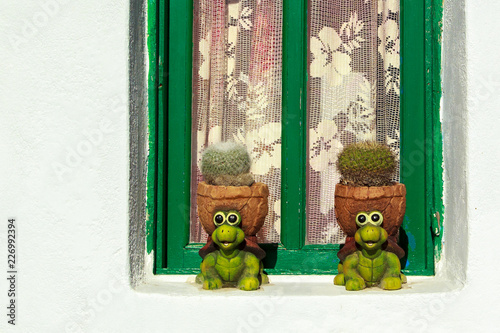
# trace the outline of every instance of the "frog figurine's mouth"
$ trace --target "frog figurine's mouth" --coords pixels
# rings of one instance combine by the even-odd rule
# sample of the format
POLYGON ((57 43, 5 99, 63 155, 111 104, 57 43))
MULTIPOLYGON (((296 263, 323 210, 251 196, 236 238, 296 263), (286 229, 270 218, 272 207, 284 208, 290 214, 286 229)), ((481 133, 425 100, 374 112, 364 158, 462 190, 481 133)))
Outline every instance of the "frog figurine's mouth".
POLYGON ((224 236, 219 236, 218 240, 219 246, 224 247, 222 248, 227 248, 233 245, 236 241, 236 235, 222 235, 224 236), (220 239, 221 238, 223 239, 220 239))
POLYGON ((363 240, 364 246, 365 248, 369 249, 376 248, 380 243, 380 237, 377 239, 374 238, 376 237, 368 237, 371 239, 367 240, 363 240))
POLYGON ((234 226, 225 223, 222 225, 218 226, 212 235, 212 240, 218 245, 221 250, 228 251, 232 250, 236 248, 244 241, 245 237, 244 231, 238 227, 234 226))
POLYGON ((356 241, 359 245, 367 250, 373 250, 378 248, 385 242, 386 238, 384 234, 385 230, 381 227, 370 225, 366 225, 357 231, 355 236, 357 240, 356 241))

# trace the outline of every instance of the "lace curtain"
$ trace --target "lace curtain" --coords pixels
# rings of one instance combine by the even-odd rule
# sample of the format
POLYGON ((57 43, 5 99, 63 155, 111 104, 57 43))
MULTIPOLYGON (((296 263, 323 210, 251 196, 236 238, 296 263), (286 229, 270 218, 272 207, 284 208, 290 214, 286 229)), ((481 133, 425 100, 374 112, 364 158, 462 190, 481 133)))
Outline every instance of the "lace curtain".
POLYGON ((338 153, 348 144, 365 140, 374 140, 389 144, 399 157, 399 0, 351 0, 310 0, 309 5, 309 49, 308 116, 307 120, 308 132, 307 217, 307 242, 313 244, 342 243, 345 236, 336 221, 334 213, 334 197, 335 185, 340 178, 335 165, 338 153))
MULTIPOLYGON (((280 221, 281 145, 281 60, 282 2, 273 0, 201 0, 194 2, 194 21, 193 38, 194 43, 193 86, 193 138, 192 147, 196 147, 192 157, 192 198, 195 198, 197 185, 202 178, 199 169, 202 151, 207 145, 221 141, 234 141, 244 143, 249 150, 252 160, 251 170, 256 180, 267 184, 270 191, 269 210, 264 226, 258 234, 258 242, 279 243, 280 221)), ((191 242, 204 242, 207 236, 199 223, 195 203, 191 210, 191 242)))
MULTIPOLYGON (((307 215, 307 242, 313 244, 342 243, 345 237, 336 222, 334 214, 334 188, 339 179, 335 166, 336 155, 346 144, 367 139, 388 143, 399 156, 399 0, 310 0, 308 13, 309 65, 307 124, 308 128, 307 215)), ((252 157, 252 172, 257 180, 266 183, 270 189, 269 212, 264 226, 258 235, 258 242, 278 243, 280 239, 281 115, 282 1, 262 0, 200 0, 194 2, 193 45, 193 69, 192 198, 195 198, 197 185, 202 179, 199 169, 202 150, 211 143, 230 140, 246 144, 252 157)), ((192 202, 190 242, 205 242, 206 236, 198 220, 195 201, 192 202)))

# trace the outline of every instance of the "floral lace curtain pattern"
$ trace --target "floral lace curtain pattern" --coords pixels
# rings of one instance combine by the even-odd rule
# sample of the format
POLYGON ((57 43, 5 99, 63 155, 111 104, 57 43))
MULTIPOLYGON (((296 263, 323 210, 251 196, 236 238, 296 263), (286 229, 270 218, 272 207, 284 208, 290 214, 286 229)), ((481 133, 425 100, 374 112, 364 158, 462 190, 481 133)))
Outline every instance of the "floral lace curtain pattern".
MULTIPOLYGON (((335 163, 338 154, 345 145, 363 140, 375 140, 389 144, 399 157, 399 0, 309 0, 308 5, 308 73, 307 142, 308 158, 307 185, 307 224, 306 241, 310 244, 342 244, 345 238, 336 221, 334 213, 334 191, 339 179, 335 163)), ((251 171, 257 180, 266 183, 270 189, 269 212, 264 226, 258 235, 258 242, 278 243, 280 239, 281 127, 282 0, 201 0, 194 3, 193 50, 193 110, 191 198, 195 198, 197 185, 202 179, 199 168, 201 153, 209 144, 221 141, 234 141, 246 144, 253 160, 251 171)), ((206 236, 198 220, 195 200, 192 201, 190 242, 205 242, 206 236)))
POLYGON ((334 213, 334 197, 335 185, 340 180, 335 164, 339 152, 348 144, 365 140, 376 140, 390 145, 394 152, 399 156, 399 65, 400 61, 399 42, 399 0, 355 0, 351 1, 337 0, 310 0, 309 5, 309 61, 308 102, 308 151, 307 198, 307 242, 311 244, 343 243, 345 236, 336 221, 334 213))
MULTIPOLYGON (((246 144, 252 158, 251 170, 257 181, 266 183, 270 188, 269 212, 263 227, 257 236, 259 242, 279 243, 280 221, 281 143, 281 62, 282 2, 270 0, 201 0, 194 2, 193 51, 193 107, 192 114, 193 124, 192 143, 193 151, 192 162, 191 197, 196 199, 196 191, 198 183, 202 178, 199 167, 201 159, 201 153, 208 145, 221 141, 234 141, 246 144)), ((198 219, 195 200, 193 199, 191 213, 190 242, 205 242, 207 237, 198 219)))

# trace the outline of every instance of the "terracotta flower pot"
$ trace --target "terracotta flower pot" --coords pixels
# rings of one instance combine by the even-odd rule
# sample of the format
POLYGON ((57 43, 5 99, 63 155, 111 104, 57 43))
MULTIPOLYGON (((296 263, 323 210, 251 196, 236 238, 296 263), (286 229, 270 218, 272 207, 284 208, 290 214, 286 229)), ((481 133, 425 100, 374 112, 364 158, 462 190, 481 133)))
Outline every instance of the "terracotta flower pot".
POLYGON ((358 227, 357 226, 355 220, 357 214, 362 211, 368 212, 376 210, 380 211, 384 218, 382 226, 387 232, 389 236, 389 245, 387 250, 395 253, 400 257, 404 256, 404 252, 396 243, 399 230, 404 217, 406 206, 406 188, 404 184, 398 183, 391 186, 371 187, 357 187, 337 184, 335 191, 335 213, 339 224, 348 237, 346 241, 346 248, 344 252, 348 251, 347 246, 349 241, 354 241, 354 236, 358 227))
POLYGON ((396 235, 402 223, 406 207, 406 189, 404 184, 397 183, 391 186, 371 187, 356 187, 339 184, 336 185, 335 194, 335 211, 339 225, 348 236, 353 237, 357 229, 355 218, 358 213, 362 211, 368 212, 376 210, 380 211, 384 218, 382 226, 391 236, 396 235))
POLYGON ((209 185, 204 182, 198 183, 197 196, 198 214, 203 227, 210 236, 215 229, 213 221, 213 215, 220 210, 237 210, 240 214, 242 218, 241 227, 247 236, 253 236, 261 229, 268 211, 268 199, 269 191, 266 184, 256 182, 249 186, 219 186, 209 185))

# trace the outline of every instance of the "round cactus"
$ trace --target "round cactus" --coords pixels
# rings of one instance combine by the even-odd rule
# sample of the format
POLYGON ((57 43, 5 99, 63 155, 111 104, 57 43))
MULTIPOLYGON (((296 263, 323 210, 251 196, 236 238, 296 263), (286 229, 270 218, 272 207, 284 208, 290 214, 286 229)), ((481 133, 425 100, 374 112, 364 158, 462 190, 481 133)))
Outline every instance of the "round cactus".
POLYGON ((395 156, 388 146, 375 142, 360 142, 345 147, 338 157, 337 167, 341 175, 341 183, 346 185, 357 186, 386 186, 394 184, 392 180, 397 164, 395 156))
POLYGON ((244 145, 231 142, 221 142, 207 147, 203 153, 201 163, 201 171, 206 182, 211 185, 228 186, 249 186, 254 183, 254 179, 250 172, 251 160, 246 148, 244 145))

